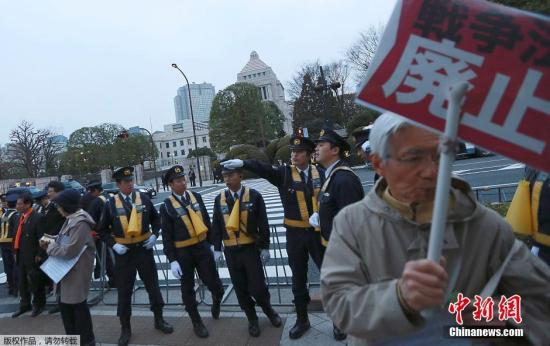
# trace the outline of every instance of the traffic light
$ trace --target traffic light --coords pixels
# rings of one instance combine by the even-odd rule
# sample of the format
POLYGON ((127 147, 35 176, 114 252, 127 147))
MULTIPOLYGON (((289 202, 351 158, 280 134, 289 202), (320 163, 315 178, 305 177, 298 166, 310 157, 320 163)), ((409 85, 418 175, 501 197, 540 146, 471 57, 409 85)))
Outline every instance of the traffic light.
POLYGON ((129 137, 129 135, 127 131, 123 131, 117 135, 117 137, 123 140, 127 140, 129 137))

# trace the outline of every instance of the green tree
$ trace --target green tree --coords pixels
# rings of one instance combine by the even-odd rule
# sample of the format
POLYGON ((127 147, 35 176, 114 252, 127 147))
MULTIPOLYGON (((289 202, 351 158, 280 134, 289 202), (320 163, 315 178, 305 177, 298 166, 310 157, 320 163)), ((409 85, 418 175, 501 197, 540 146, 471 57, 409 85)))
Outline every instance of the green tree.
POLYGON ((210 117, 209 128, 209 134, 213 151, 220 153, 227 152, 232 145, 243 144, 257 145, 260 143, 266 143, 271 139, 276 138, 280 129, 282 129, 282 117, 279 112, 274 112, 273 107, 262 102, 259 90, 256 86, 248 83, 236 83, 218 92, 213 101, 210 117))
POLYGON ((68 150, 61 156, 61 168, 63 172, 77 175, 81 175, 89 173, 95 173, 107 168, 113 169, 120 166, 141 164, 145 161, 154 159, 157 155, 157 148, 152 144, 148 135, 138 134, 132 134, 126 138, 119 138, 118 135, 125 131, 125 128, 117 124, 105 123, 97 126, 81 128, 75 131, 70 135, 68 143, 68 150))
POLYGON ((376 111, 358 106, 358 111, 352 116, 347 124, 346 129, 348 134, 351 134, 355 130, 360 127, 368 125, 372 123, 377 118, 380 113, 376 111))
MULTIPOLYGON (((310 73, 306 73, 303 77, 302 89, 300 95, 294 102, 293 128, 303 127, 308 129, 309 137, 316 138, 323 127, 325 122, 324 103, 323 96, 319 93, 315 91, 315 84, 310 73)), ((339 112, 335 103, 333 98, 327 99, 325 100, 332 103, 327 105, 328 112, 333 114, 339 112)))

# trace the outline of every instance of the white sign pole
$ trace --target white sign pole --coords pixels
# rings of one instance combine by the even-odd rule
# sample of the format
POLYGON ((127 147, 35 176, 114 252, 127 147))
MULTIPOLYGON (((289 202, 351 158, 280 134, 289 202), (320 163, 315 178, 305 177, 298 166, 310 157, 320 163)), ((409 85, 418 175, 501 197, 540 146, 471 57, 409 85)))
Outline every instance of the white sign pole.
POLYGON ((439 263, 444 235, 448 209, 452 165, 455 159, 456 152, 455 148, 462 101, 468 87, 467 82, 459 82, 451 87, 449 91, 449 102, 444 133, 440 147, 442 148, 437 179, 436 193, 435 198, 433 216, 430 233, 427 258, 434 262, 439 263))

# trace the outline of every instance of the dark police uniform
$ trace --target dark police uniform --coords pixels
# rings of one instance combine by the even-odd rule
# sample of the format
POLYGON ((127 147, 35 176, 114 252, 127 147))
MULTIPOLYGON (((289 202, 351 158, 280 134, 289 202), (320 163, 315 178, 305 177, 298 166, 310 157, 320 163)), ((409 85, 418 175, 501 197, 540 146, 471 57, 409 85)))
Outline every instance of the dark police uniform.
MULTIPOLYGON (((7 208, 0 211, 0 249, 2 256, 3 265, 7 278, 8 291, 10 295, 17 295, 18 280, 17 275, 17 269, 15 263, 15 256, 13 248, 13 242, 15 238, 15 233, 17 229, 17 225, 19 214, 15 209, 7 208)), ((17 196, 14 194, 7 197, 10 204, 16 201, 17 196)))
MULTIPOLYGON (((128 203, 120 192, 106 201, 97 230, 102 240, 106 242, 109 247, 113 247, 117 243, 127 247, 128 251, 122 255, 115 253, 116 284, 118 293, 118 305, 117 314, 120 318, 122 327, 122 335, 127 331, 129 341, 130 330, 131 300, 137 271, 142 279, 149 297, 151 310, 155 315, 155 328, 160 329, 166 333, 172 333, 172 327, 167 328, 163 325, 162 310, 164 303, 159 286, 157 270, 154 258, 153 249, 144 248, 144 242, 153 234, 158 238, 160 227, 160 217, 147 195, 133 190, 128 203), (132 204, 136 206, 137 214, 141 216, 141 232, 136 235, 129 235, 123 227, 123 223, 129 224, 131 220, 132 204)), ((124 167, 114 172, 113 178, 118 180, 125 179, 133 179, 133 167, 124 167)))
MULTIPOLYGON (((327 247, 331 232, 333 220, 336 215, 341 209, 350 204, 361 200, 364 196, 364 192, 359 178, 344 161, 341 159, 329 167, 325 167, 326 179, 322 186, 319 201, 319 216, 321 232, 321 241, 323 246, 327 247)), ((317 142, 329 142, 339 147, 341 158, 349 155, 350 148, 348 143, 332 129, 323 129, 317 142)), ((333 325, 333 333, 336 340, 342 340, 346 338, 346 334, 341 331, 336 325, 333 325)))
MULTIPOLYGON (((228 268, 238 301, 241 308, 245 313, 250 323, 256 327, 259 336, 258 318, 254 306, 259 305, 275 326, 274 318, 279 318, 272 308, 270 301, 270 294, 267 288, 260 255, 260 249, 268 250, 270 243, 270 232, 264 200, 258 191, 242 186, 237 196, 227 189, 215 198, 212 228, 212 241, 216 251, 221 251, 222 241, 224 246, 224 252, 228 268), (239 202, 239 230, 229 231, 226 224, 237 198, 239 202)), ((224 169, 224 173, 228 171, 224 169)))
MULTIPOLYGON (((80 202, 81 208, 89 214, 96 223, 96 225, 99 223, 104 206, 107 199, 104 195, 95 196, 91 192, 87 192, 81 199, 80 202)), ((96 262, 94 270, 94 278, 96 279, 101 276, 101 255, 103 251, 104 243, 99 237, 96 230, 92 230, 92 235, 95 241, 96 249, 96 262)), ((114 256, 111 249, 107 247, 105 253, 105 270, 109 279, 109 287, 115 287, 114 278, 114 262, 113 260, 114 256)), ((87 189, 98 189, 102 190, 101 182, 97 181, 92 181, 87 185, 87 189)))
MULTIPOLYGON (((182 298, 186 310, 192 318, 197 319, 198 313, 194 286, 195 286, 194 274, 196 269, 199 277, 211 292, 213 301, 212 314, 215 319, 219 318, 219 307, 224 291, 210 247, 212 235, 210 218, 200 194, 193 192, 186 191, 182 197, 174 193, 164 201, 160 208, 162 223, 163 250, 170 263, 177 260, 183 273, 180 281, 182 298), (200 213, 202 220, 208 231, 197 235, 196 230, 190 218, 190 212, 200 213)), ((183 166, 175 166, 166 172, 165 179, 166 184, 176 178, 185 176, 183 166)))
MULTIPOLYGON (((316 265, 320 270, 325 248, 321 246, 319 229, 314 229, 309 223, 309 218, 314 212, 317 207, 312 199, 324 181, 324 171, 312 165, 308 167, 307 181, 304 181, 304 176, 299 174, 297 168, 291 165, 280 166, 275 168, 268 164, 252 160, 245 160, 243 168, 251 171, 266 179, 278 188, 279 193, 284 210, 286 234, 286 248, 289 262, 292 272, 292 290, 294 297, 294 305, 299 306, 307 306, 310 300, 307 284, 308 262, 310 255, 316 265), (314 171, 319 172, 314 175, 314 171), (318 174, 318 178, 313 176, 318 174)), ((313 151, 315 146, 310 139, 292 136, 290 142, 290 149, 313 151)))
MULTIPOLYGON (((359 178, 341 158, 328 172, 329 167, 325 167, 327 175, 322 187, 319 202, 319 215, 321 230, 321 241, 323 246, 327 246, 332 228, 332 223, 335 216, 341 209, 350 204, 361 200, 364 196, 364 192, 359 178)), ((321 131, 320 137, 317 142, 327 141, 336 145, 340 148, 341 153, 349 152, 350 146, 344 139, 331 129, 325 129, 321 131)))
MULTIPOLYGON (((57 235, 61 229, 66 219, 58 212, 56 203, 50 201, 45 207, 40 207, 38 212, 42 215, 41 224, 42 230, 44 234, 57 235)), ((34 196, 35 200, 39 201, 48 194, 44 191, 42 191, 34 196)))

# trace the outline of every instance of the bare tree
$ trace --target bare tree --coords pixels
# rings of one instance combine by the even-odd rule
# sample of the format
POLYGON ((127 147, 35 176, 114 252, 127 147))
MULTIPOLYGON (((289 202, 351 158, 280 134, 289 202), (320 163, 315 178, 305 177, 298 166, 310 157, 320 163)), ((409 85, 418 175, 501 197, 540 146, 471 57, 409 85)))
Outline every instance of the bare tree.
POLYGON ((381 39, 384 27, 380 25, 379 27, 372 26, 359 34, 359 37, 346 53, 346 59, 355 73, 355 77, 358 82, 363 80, 366 77, 367 71, 373 59, 381 39))
POLYGON ((26 173, 29 177, 37 177, 44 166, 45 160, 44 151, 48 143, 48 138, 52 136, 49 130, 41 129, 36 129, 32 123, 23 120, 16 128, 10 132, 11 146, 10 154, 17 165, 23 168, 26 173))

